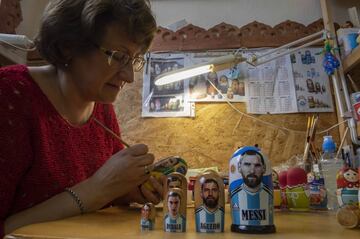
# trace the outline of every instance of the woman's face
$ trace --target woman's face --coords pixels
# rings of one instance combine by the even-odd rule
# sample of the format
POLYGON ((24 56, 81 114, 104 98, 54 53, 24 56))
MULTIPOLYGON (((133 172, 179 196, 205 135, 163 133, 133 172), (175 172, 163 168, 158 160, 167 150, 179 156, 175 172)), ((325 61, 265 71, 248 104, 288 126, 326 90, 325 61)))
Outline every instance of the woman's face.
MULTIPOLYGON (((116 60, 112 59, 110 66, 108 62, 108 56, 102 51, 94 47, 94 51, 82 56, 74 57, 71 62, 70 73, 76 88, 81 97, 86 101, 93 101, 105 103, 111 103, 115 101, 118 94, 124 84, 133 82, 134 76, 133 67, 130 59, 130 63, 122 67, 121 68, 116 60)), ((120 29, 118 25, 112 24, 106 27, 103 42, 98 45, 111 51, 111 50, 115 50, 124 52, 132 58, 140 53, 141 47, 130 40, 125 32, 120 29)))

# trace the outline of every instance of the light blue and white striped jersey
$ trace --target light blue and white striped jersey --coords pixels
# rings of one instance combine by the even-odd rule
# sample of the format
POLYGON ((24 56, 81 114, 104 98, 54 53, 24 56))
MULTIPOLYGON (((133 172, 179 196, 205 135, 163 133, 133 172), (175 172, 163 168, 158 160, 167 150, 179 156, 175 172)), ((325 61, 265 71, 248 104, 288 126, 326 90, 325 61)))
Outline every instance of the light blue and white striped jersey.
POLYGON ((253 193, 245 189, 242 184, 238 187, 231 191, 231 204, 233 224, 238 225, 273 225, 273 196, 272 192, 268 186, 262 183, 261 182, 261 187, 257 192, 253 193))
POLYGON ((195 213, 196 231, 199 232, 223 232, 224 230, 224 208, 220 207, 218 209, 213 212, 208 211, 204 205, 203 205, 196 209, 195 213))
POLYGON ((186 230, 186 220, 182 215, 178 215, 175 219, 172 218, 167 214, 164 219, 164 231, 169 232, 185 232, 186 230))
POLYGON ((142 218, 140 223, 141 225, 141 229, 144 230, 148 229, 149 230, 153 230, 153 225, 152 221, 148 219, 144 219, 142 218))

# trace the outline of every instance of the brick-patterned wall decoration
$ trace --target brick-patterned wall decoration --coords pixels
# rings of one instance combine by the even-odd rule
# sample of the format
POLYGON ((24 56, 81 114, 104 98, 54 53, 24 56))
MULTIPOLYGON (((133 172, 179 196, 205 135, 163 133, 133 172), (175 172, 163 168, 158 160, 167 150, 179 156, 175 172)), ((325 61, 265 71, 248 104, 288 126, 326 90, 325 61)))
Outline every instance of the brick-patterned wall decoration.
POLYGON ((320 19, 306 26, 290 20, 285 21, 273 27, 256 21, 250 23, 239 28, 239 27, 225 23, 221 23, 207 30, 190 24, 174 32, 163 27, 159 27, 152 45, 150 51, 154 52, 159 51, 192 51, 218 49, 250 48, 265 47, 278 47, 303 37, 317 32, 323 29, 323 20, 320 19))
POLYGON ((0 3, 0 33, 6 33, 11 34, 15 33, 15 30, 22 20, 22 14, 20 4, 20 0, 1 0, 0 3))

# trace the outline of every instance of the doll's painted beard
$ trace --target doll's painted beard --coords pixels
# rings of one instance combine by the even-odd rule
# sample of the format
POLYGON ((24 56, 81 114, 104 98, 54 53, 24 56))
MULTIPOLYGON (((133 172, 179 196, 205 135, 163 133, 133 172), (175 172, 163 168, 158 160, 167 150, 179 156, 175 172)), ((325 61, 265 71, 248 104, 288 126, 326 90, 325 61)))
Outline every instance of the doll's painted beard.
POLYGON ((262 177, 258 177, 258 176, 252 173, 250 174, 245 177, 244 178, 244 174, 243 176, 244 182, 247 186, 251 188, 256 188, 259 184, 260 186, 261 180, 262 182, 262 177))
POLYGON ((206 197, 204 200, 205 205, 209 208, 212 209, 216 208, 218 204, 218 198, 215 199, 214 197, 210 195, 211 196, 206 197))

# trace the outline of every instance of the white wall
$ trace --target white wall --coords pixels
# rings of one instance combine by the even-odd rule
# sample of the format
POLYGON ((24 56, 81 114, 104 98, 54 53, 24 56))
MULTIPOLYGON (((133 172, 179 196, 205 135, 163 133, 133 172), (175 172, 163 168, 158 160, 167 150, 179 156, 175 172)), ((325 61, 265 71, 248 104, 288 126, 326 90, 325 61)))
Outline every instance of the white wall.
MULTIPOLYGON (((156 16, 157 21, 159 26, 166 26, 183 19, 190 23, 207 29, 219 23, 224 22, 238 26, 242 26, 255 20, 273 26, 285 20, 291 20, 302 23, 306 25, 322 17, 321 16, 320 0, 151 0, 152 4, 152 8, 156 16)), ((48 0, 22 0, 21 4, 23 16, 23 21, 17 29, 17 33, 26 35, 31 38, 36 34, 42 12, 48 0)), ((357 6, 360 15, 360 0, 331 0, 332 10, 335 11, 334 17, 336 22, 342 24, 348 19, 347 8, 357 6)))
MULTIPOLYGON (((242 26, 255 20, 273 26, 285 20, 292 20, 307 25, 322 17, 321 14, 320 0, 152 0, 152 5, 158 24, 162 26, 167 26, 177 21, 184 19, 188 22, 207 29, 219 23, 224 22, 238 26, 242 26)), ((333 14, 336 22, 342 24, 348 19, 347 8, 357 6, 360 15, 360 0, 330 0, 333 11, 337 14, 333 14)))
POLYGON ((45 7, 48 2, 48 0, 21 0, 21 6, 23 18, 23 20, 16 30, 17 34, 22 34, 28 36, 29 38, 33 38, 36 35, 42 13, 45 7))

